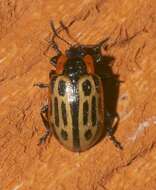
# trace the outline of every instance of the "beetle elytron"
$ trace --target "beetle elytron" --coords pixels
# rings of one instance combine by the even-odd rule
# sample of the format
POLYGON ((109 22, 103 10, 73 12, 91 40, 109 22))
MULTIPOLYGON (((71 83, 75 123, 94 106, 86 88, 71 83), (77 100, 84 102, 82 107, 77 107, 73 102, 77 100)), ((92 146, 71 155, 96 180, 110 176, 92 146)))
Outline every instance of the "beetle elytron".
MULTIPOLYGON (((48 87, 49 89, 49 96, 48 105, 43 106, 41 109, 41 116, 44 124, 47 130, 46 134, 40 139, 40 144, 44 142, 48 136, 52 132, 61 144, 68 149, 79 152, 87 150, 98 142, 104 134, 108 134, 115 145, 117 147, 121 149, 122 147, 118 141, 116 140, 111 131, 113 131, 104 125, 103 87, 101 79, 95 72, 94 65, 97 63, 101 62, 101 47, 107 40, 107 39, 97 45, 92 46, 76 45, 72 45, 68 42, 59 36, 57 31, 54 26, 53 22, 51 22, 51 26, 53 33, 51 44, 56 51, 57 55, 51 58, 51 63, 56 69, 55 71, 51 71, 49 75, 50 80, 49 84, 38 83, 34 85, 41 88, 48 87), (71 47, 63 54, 57 45, 55 41, 55 37, 57 37, 69 45, 71 47)), ((69 35, 67 28, 61 21, 60 24, 66 31, 69 35)))

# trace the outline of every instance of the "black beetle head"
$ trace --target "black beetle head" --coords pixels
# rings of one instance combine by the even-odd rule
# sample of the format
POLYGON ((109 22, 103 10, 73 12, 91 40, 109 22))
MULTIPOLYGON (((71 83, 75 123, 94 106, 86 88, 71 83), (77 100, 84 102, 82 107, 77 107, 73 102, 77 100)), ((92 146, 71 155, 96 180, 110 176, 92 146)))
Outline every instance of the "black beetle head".
POLYGON ((71 47, 67 50, 66 50, 65 54, 66 52, 67 57, 71 58, 78 57, 83 57, 86 53, 84 49, 80 46, 74 47, 76 46, 73 46, 71 47))

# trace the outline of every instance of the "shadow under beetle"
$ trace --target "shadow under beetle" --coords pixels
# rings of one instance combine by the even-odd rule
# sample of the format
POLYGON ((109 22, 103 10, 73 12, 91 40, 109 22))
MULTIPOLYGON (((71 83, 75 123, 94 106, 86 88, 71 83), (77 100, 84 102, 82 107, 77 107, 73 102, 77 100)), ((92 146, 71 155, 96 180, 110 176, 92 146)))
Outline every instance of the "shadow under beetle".
MULTIPOLYGON (((51 71, 49 75, 49 84, 39 83, 33 85, 42 88, 49 88, 49 95, 48 104, 43 106, 40 113, 44 124, 46 128, 46 133, 40 140, 40 144, 44 143, 49 135, 53 133, 60 143, 69 150, 79 152, 87 150, 98 142, 107 134, 117 148, 122 149, 121 145, 114 136, 117 124, 119 119, 116 113, 113 118, 105 106, 105 91, 104 84, 107 78, 112 78, 114 77, 105 71, 99 76, 96 71, 97 66, 106 62, 101 52, 101 46, 107 47, 108 38, 95 45, 79 45, 81 44, 72 45, 61 37, 55 28, 53 22, 51 22, 51 27, 53 32, 53 36, 50 44, 56 52, 56 56, 51 58, 50 62, 56 69, 55 71, 51 71), (65 54, 62 53, 55 41, 56 37, 63 41, 71 47, 65 51, 65 54)), ((61 26, 67 33, 70 37, 68 29, 62 22, 60 22, 61 26)), ((119 82, 116 76, 115 82, 119 83, 119 82)))

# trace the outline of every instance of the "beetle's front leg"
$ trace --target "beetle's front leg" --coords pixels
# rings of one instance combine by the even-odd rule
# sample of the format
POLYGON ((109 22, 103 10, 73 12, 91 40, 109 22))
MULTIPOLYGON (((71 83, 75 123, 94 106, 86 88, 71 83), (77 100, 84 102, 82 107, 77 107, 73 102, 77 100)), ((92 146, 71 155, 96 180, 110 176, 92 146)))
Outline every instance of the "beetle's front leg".
MULTIPOLYGON (((110 121, 106 123, 106 127, 107 135, 108 135, 110 139, 116 147, 122 150, 123 148, 123 147, 119 141, 115 138, 114 134, 116 130, 119 120, 119 116, 117 115, 116 115, 114 120, 113 123, 110 121)), ((111 118, 107 118, 107 120, 111 120, 111 118)), ((110 113, 109 115, 108 113, 109 116, 106 117, 111 117, 110 113)))
POLYGON ((48 88, 48 84, 42 83, 43 82, 40 82, 33 84, 33 86, 41 88, 48 88))
POLYGON ((48 105, 47 104, 41 107, 41 109, 40 114, 43 122, 46 129, 46 131, 44 135, 40 138, 38 145, 44 144, 49 136, 50 138, 52 134, 52 132, 51 127, 50 127, 48 119, 48 105))

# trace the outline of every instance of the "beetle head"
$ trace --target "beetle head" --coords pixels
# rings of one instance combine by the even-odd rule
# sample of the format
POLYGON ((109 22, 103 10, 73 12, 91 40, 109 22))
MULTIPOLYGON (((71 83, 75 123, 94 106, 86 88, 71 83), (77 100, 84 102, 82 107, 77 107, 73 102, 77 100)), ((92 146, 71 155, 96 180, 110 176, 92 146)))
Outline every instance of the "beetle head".
POLYGON ((67 51, 66 49, 65 55, 66 53, 67 57, 71 58, 78 57, 83 57, 86 53, 82 47, 80 46, 71 46, 67 51))

